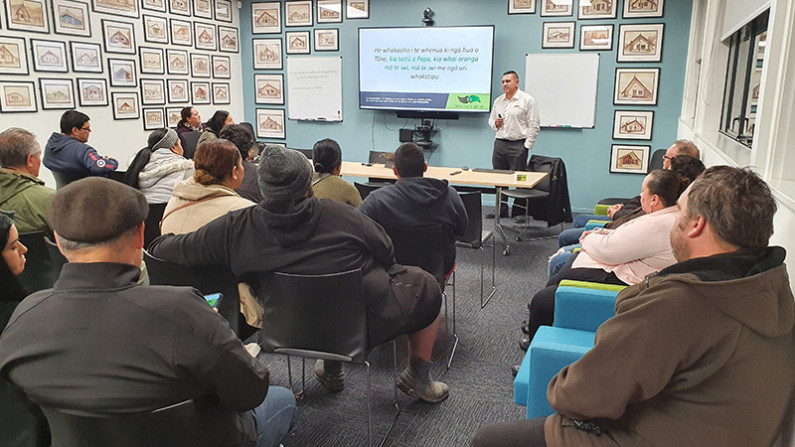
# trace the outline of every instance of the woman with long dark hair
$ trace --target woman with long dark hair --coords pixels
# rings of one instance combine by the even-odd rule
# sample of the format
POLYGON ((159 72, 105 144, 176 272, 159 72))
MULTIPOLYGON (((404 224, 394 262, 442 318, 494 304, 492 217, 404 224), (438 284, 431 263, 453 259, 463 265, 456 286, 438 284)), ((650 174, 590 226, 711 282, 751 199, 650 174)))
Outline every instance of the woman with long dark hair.
POLYGON ((162 128, 152 132, 148 139, 148 146, 138 152, 128 168, 125 178, 127 184, 140 190, 150 204, 168 202, 174 188, 178 183, 191 177, 194 171, 194 166, 193 162, 184 158, 181 144, 176 132, 172 129, 162 128))
POLYGON ((17 304, 24 299, 27 294, 17 277, 24 269, 26 261, 25 256, 27 248, 19 242, 19 235, 11 217, 11 213, 0 211, 0 247, 2 247, 2 257, 0 257, 0 330, 4 328, 17 304))
POLYGON ((232 117, 228 111, 222 110, 217 110, 205 125, 205 130, 198 140, 197 145, 199 145, 206 141, 218 139, 222 129, 226 126, 235 124, 232 117))

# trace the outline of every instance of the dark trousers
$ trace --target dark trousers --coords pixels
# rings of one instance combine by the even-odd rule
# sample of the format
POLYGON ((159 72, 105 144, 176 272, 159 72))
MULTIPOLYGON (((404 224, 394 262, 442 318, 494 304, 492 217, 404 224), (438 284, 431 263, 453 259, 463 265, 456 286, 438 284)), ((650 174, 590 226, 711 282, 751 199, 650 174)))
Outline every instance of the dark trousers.
MULTIPOLYGON (((519 171, 527 171, 528 151, 524 146, 525 140, 511 140, 495 139, 492 163, 494 169, 501 169, 519 171)), ((500 209, 501 217, 507 217, 508 213, 507 198, 503 197, 500 209)))
POLYGON ((628 285, 622 281, 612 272, 609 273, 602 269, 596 268, 572 268, 572 265, 578 253, 571 257, 560 271, 556 274, 549 278, 545 288, 538 291, 529 303, 529 316, 527 330, 531 341, 541 325, 552 326, 554 319, 555 293, 560 282, 565 279, 583 281, 587 281, 610 284, 621 285, 628 285))
POLYGON ((545 417, 510 421, 482 426, 471 443, 471 447, 546 447, 544 432, 544 425, 545 417))

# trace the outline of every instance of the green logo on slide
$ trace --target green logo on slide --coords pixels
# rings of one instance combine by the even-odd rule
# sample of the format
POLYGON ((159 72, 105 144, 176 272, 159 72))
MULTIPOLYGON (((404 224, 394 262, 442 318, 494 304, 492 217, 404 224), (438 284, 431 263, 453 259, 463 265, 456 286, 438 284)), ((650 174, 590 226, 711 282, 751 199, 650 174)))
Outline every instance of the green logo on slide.
POLYGON ((487 94, 449 93, 445 109, 448 110, 457 110, 488 111, 491 96, 487 94))
POLYGON ((458 100, 462 103, 464 104, 468 104, 477 102, 481 102, 480 98, 476 95, 469 95, 465 96, 458 96, 458 100))

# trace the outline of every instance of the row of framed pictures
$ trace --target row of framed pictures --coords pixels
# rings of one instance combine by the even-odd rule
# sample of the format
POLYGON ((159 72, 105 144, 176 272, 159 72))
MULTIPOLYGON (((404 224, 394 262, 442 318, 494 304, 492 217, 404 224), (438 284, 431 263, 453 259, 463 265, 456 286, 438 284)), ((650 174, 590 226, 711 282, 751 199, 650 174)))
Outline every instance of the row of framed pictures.
POLYGON ((345 5, 346 19, 369 19, 369 0, 315 0, 317 8, 313 8, 313 0, 303 0, 299 1, 284 1, 284 21, 282 21, 282 2, 255 2, 251 4, 252 34, 282 33, 282 23, 286 27, 300 27, 313 26, 315 22, 319 23, 338 23, 342 22, 343 1, 345 5), (316 11, 313 19, 313 9, 316 11))
MULTIPOLYGON (((184 16, 191 16, 229 23, 233 21, 231 0, 143 0, 141 6, 145 9, 167 13, 166 6, 169 13, 184 16), (191 14, 191 2, 193 6, 193 14, 191 14)), ((49 20, 50 8, 47 7, 47 0, 5 0, 6 25, 11 30, 50 33, 49 20)), ((87 4, 81 1, 67 0, 50 0, 52 4, 52 19, 55 33, 91 37, 90 18, 87 4)), ((94 12, 135 18, 139 18, 138 0, 91 0, 94 12)))
MULTIPOLYGON (((580 0, 577 9, 578 13, 577 18, 581 20, 594 19, 613 19, 617 17, 617 4, 619 0, 580 0)), ((622 18, 626 19, 633 18, 663 17, 664 0, 624 0, 624 5, 622 18)), ((572 16, 575 8, 573 0, 566 1, 560 0, 540 0, 541 6, 540 16, 544 17, 551 16, 572 16)), ((508 0, 508 14, 532 14, 536 12, 536 0, 508 0)))
MULTIPOLYGON (((281 38, 258 38, 252 39, 253 65, 254 69, 279 70, 283 68, 283 42, 281 38)), ((315 52, 324 51, 339 51, 339 29, 314 29, 314 48, 315 52)), ((300 31, 298 32, 287 32, 285 38, 287 43, 286 54, 310 54, 310 36, 309 31, 300 31)))
MULTIPOLYGON (((664 32, 664 23, 657 24, 619 25, 619 37, 618 50, 616 58, 617 62, 661 62, 664 32)), ((574 48, 576 22, 544 22, 543 29, 542 48, 574 48)), ((613 46, 613 35, 614 25, 580 25, 580 50, 604 50, 611 51, 613 46)))
POLYGON ((231 52, 235 53, 239 51, 239 37, 237 28, 218 25, 216 30, 216 25, 196 22, 185 21, 177 19, 168 19, 164 17, 148 15, 144 14, 143 18, 144 40, 151 43, 170 44, 181 46, 194 46, 198 49, 213 50, 219 50, 223 52, 231 52))
MULTIPOLYGON (((169 103, 191 103, 197 105, 211 104, 222 105, 230 104, 230 84, 202 81, 189 82, 183 79, 141 79, 141 104, 146 105, 165 105, 167 98, 169 103)), ((58 109, 74 109, 77 103, 82 107, 108 106, 108 91, 106 79, 77 78, 77 102, 75 100, 73 79, 39 78, 39 87, 43 110, 58 109)), ((3 113, 26 112, 38 112, 34 83, 29 81, 0 81, 0 109, 3 113)), ((115 92, 113 94, 126 94, 131 92, 115 92)), ((138 105, 138 98, 136 93, 135 105, 138 105)))

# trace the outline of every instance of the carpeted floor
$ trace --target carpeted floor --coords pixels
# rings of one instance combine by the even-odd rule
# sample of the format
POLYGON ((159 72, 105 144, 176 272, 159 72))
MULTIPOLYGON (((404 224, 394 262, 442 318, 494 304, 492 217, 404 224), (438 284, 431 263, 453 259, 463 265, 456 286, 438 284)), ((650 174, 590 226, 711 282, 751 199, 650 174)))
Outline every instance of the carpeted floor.
MULTIPOLYGON (((398 390, 398 403, 402 410, 393 429, 384 445, 394 447, 424 447, 467 446, 480 426, 488 423, 524 417, 525 409, 513 404, 511 366, 520 362, 524 353, 518 348, 519 324, 526 316, 526 304, 535 291, 542 287, 546 281, 547 257, 557 249, 558 226, 547 229, 544 222, 531 222, 530 233, 521 242, 511 239, 511 254, 503 257, 500 243, 496 256, 496 276, 497 292, 484 310, 480 308, 479 262, 486 261, 486 282, 490 282, 491 249, 487 247, 485 253, 463 249, 458 249, 456 275, 456 328, 460 340, 450 370, 446 370, 447 358, 452 347, 452 336, 444 330, 444 319, 434 349, 434 377, 447 383, 451 389, 450 397, 443 403, 432 405, 414 401, 398 390)), ((300 401, 294 429, 284 442, 284 447, 367 447, 367 381, 365 365, 346 365, 345 391, 331 395, 315 380, 313 371, 314 361, 308 360, 306 364, 306 389, 304 398, 300 401)), ((392 344, 386 344, 373 351, 369 359, 372 366, 372 409, 373 441, 376 446, 386 433, 395 413, 393 391, 392 344)), ((288 386, 286 360, 284 356, 267 355, 272 384, 288 386)), ((300 390, 300 359, 292 358, 294 391, 300 390)), ((398 372, 405 368, 405 338, 398 340, 398 372)), ((493 221, 485 220, 484 227, 491 227, 493 221)))

